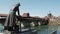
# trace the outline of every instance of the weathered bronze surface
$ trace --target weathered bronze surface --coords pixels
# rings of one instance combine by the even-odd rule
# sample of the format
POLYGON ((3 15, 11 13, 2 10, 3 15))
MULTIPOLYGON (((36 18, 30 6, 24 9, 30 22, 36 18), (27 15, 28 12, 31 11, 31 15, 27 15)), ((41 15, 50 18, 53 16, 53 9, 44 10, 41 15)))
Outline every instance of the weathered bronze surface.
POLYGON ((16 22, 15 24, 16 20, 16 13, 17 11, 19 16, 20 14, 19 13, 19 9, 20 3, 18 3, 14 5, 10 11, 8 16, 7 17, 4 25, 5 27, 5 29, 10 30, 14 30, 12 29, 16 27, 16 22))

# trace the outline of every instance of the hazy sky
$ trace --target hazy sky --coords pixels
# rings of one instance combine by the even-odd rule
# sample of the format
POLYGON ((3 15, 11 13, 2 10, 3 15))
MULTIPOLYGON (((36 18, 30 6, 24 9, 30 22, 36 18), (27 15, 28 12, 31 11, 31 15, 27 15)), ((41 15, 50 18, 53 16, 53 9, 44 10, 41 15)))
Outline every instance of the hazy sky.
POLYGON ((4 14, 5 13, 9 13, 9 12, 13 5, 19 2, 20 2, 21 6, 20 7, 20 14, 26 13, 29 12, 31 16, 38 16, 43 17, 47 15, 50 10, 52 14, 56 16, 59 16, 60 14, 60 0, 0 0, 0 13, 4 14))

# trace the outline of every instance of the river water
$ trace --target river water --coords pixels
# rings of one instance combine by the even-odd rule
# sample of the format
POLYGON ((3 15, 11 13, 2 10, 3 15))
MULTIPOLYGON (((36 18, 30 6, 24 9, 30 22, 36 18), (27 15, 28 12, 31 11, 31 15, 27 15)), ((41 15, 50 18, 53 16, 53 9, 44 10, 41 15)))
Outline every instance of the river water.
POLYGON ((38 34, 51 34, 51 32, 56 30, 57 32, 57 34, 60 34, 60 25, 44 25, 42 26, 38 26, 36 29, 38 30, 38 34))
MULTIPOLYGON (((34 28, 38 30, 38 34, 49 34, 53 31, 56 30, 57 32, 57 34, 60 34, 60 25, 42 25, 44 26, 39 26, 34 28)), ((0 33, 3 29, 3 25, 0 24, 0 33)))

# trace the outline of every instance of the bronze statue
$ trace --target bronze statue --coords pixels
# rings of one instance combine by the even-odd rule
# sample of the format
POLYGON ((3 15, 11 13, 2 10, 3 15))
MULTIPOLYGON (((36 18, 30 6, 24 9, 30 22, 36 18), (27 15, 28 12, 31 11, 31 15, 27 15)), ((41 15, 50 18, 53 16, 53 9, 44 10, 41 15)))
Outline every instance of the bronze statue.
MULTIPOLYGON (((5 27, 4 26, 4 31, 8 33, 8 34, 37 34, 37 31, 33 29, 30 29, 31 28, 28 23, 27 23, 29 27, 29 29, 30 30, 22 31, 18 31, 21 30, 21 22, 20 25, 20 30, 19 27, 16 23, 16 18, 19 20, 20 20, 20 19, 16 17, 16 13, 17 11, 19 16, 20 16, 19 11, 19 9, 20 3, 18 3, 14 5, 10 11, 8 17, 7 15, 6 21, 4 25, 5 27), (9 32, 10 32, 11 33, 9 33, 9 32)), ((30 22, 28 19, 24 21, 30 22)), ((4 32, 4 34, 5 34, 5 33, 4 32)))
POLYGON ((17 11, 19 16, 20 14, 19 13, 19 9, 20 3, 18 3, 14 5, 10 11, 8 16, 7 16, 5 24, 4 23, 5 28, 3 29, 8 30, 13 30, 13 27, 17 26, 16 25, 16 13, 17 11))

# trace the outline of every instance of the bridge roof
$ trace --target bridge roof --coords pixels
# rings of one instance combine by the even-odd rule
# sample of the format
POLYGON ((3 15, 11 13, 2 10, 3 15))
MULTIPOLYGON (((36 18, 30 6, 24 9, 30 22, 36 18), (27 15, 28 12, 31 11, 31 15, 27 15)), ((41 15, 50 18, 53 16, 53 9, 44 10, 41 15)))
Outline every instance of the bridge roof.
MULTIPOLYGON (((0 14, 0 17, 7 17, 9 15, 7 14, 0 14)), ((28 16, 31 18, 35 18, 39 19, 41 17, 35 16, 28 16)), ((27 17, 27 16, 19 15, 22 17, 28 18, 27 17)))
POLYGON ((0 17, 5 17, 9 14, 0 14, 0 17))
MULTIPOLYGON (((19 15, 23 18, 27 18, 25 19, 30 18, 36 19, 39 20, 43 19, 42 20, 46 19, 44 20, 48 20, 48 17, 42 18, 41 18, 38 16, 30 16, 28 17, 23 15, 19 15)), ((9 15, 7 14, 0 14, 0 17, 7 17, 9 15)), ((18 16, 18 15, 17 14, 17 16, 18 16)))

